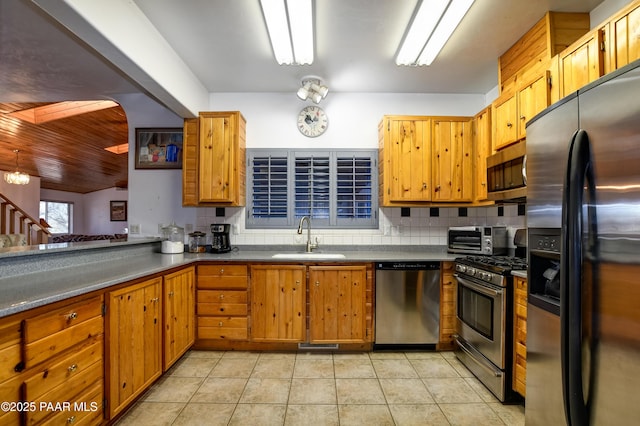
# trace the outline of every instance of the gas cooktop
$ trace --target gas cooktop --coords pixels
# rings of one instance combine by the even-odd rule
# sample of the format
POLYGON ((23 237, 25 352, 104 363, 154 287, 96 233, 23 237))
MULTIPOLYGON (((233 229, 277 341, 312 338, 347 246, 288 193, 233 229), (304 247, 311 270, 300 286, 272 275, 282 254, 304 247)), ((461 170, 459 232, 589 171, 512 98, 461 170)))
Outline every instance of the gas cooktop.
POLYGON ((471 266, 500 274, 507 274, 514 270, 527 270, 527 264, 526 259, 512 256, 465 256, 467 257, 456 258, 454 262, 471 266))

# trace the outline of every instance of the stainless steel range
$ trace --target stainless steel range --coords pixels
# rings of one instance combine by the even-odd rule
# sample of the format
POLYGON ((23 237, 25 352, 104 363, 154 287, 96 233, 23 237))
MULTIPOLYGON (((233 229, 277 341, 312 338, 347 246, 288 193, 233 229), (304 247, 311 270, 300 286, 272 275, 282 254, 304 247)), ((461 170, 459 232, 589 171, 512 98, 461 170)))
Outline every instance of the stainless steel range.
POLYGON ((502 403, 521 399, 512 389, 513 318, 513 299, 512 270, 527 270, 526 260, 522 258, 502 256, 468 256, 455 259, 455 276, 458 284, 457 291, 457 333, 455 337, 458 348, 455 354, 502 403))

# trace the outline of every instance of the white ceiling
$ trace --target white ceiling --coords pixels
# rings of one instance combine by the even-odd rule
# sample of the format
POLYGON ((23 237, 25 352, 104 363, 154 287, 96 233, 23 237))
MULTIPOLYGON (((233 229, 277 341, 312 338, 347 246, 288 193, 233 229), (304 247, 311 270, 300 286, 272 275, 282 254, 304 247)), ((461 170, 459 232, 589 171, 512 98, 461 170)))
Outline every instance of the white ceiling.
MULTIPOLYGON (((273 57, 258 0, 133 0, 209 92, 294 92, 305 75, 320 75, 333 92, 456 93, 489 93, 497 84, 497 58, 549 10, 562 11, 591 11, 603 0, 477 0, 431 67, 397 67, 394 61, 396 51, 412 15, 417 0, 315 0, 316 53, 312 66, 278 66, 273 57)), ((23 102, 86 99, 143 91, 141 87, 28 0, 0 1, 0 102, 23 102)))

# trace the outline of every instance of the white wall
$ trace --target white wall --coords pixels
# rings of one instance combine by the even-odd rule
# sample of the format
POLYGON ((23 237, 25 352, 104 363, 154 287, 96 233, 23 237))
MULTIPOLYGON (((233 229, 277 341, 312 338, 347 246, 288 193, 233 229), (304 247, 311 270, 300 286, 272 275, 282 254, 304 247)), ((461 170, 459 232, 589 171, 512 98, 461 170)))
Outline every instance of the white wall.
MULTIPOLYGON (((3 176, 0 180, 0 193, 3 195, 35 219, 39 219, 40 178, 35 176, 31 176, 30 181, 27 185, 19 185, 9 184, 4 181, 4 171, 0 170, 0 176, 3 176)), ((10 170, 12 173, 14 170, 10 170)))
POLYGON ((140 227, 140 234, 130 234, 130 238, 149 236, 159 236, 158 225, 174 222, 183 228, 188 224, 194 224, 196 215, 195 208, 182 208, 182 179, 181 170, 136 170, 134 166, 135 132, 136 127, 183 127, 183 119, 162 106, 154 100, 143 94, 121 95, 116 99, 126 112, 129 129, 129 143, 128 212, 128 224, 121 223, 130 229, 132 224, 140 227))

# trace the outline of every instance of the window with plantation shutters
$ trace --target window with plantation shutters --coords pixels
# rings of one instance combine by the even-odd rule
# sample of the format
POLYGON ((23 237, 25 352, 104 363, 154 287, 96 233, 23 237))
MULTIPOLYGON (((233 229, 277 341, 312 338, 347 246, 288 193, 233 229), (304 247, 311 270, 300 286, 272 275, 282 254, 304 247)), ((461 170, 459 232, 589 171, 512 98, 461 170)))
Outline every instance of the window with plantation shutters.
POLYGON ((247 228, 293 228, 303 216, 311 216, 313 228, 378 228, 377 212, 378 208, 376 193, 377 187, 377 150, 281 150, 249 149, 248 154, 248 195, 247 228))

